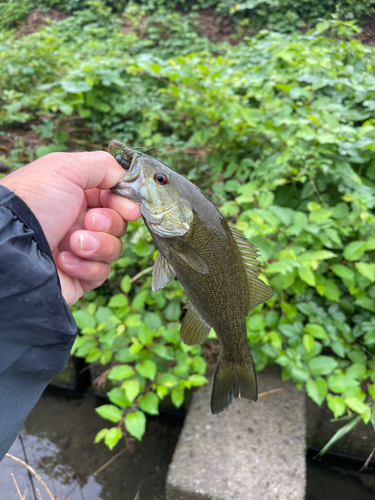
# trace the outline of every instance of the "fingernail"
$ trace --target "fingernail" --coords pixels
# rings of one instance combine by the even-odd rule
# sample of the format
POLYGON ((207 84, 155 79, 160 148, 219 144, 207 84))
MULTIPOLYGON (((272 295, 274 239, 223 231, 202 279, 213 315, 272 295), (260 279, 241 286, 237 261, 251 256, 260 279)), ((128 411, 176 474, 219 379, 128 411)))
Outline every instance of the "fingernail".
POLYGON ((110 225, 110 221, 107 216, 99 212, 95 212, 92 218, 92 227, 94 231, 105 231, 109 229, 110 225))
POLYGON ((99 242, 97 238, 91 234, 86 232, 81 232, 79 238, 79 243, 80 249, 83 253, 84 252, 92 251, 97 249, 99 245, 99 242))
POLYGON ((79 264, 81 259, 73 254, 69 252, 62 252, 61 255, 61 257, 64 263, 68 266, 74 266, 79 264))

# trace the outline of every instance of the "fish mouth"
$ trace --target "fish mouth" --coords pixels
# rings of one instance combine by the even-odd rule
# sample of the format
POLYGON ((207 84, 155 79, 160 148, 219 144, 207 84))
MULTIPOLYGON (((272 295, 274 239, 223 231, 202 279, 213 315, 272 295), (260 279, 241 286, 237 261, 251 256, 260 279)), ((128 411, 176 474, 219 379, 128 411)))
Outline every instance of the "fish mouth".
POLYGON ((128 171, 125 172, 117 184, 111 188, 111 191, 122 196, 124 196, 139 204, 142 202, 139 195, 139 188, 141 184, 140 179, 141 169, 141 162, 136 160, 142 155, 136 154, 132 158, 132 160, 128 171))

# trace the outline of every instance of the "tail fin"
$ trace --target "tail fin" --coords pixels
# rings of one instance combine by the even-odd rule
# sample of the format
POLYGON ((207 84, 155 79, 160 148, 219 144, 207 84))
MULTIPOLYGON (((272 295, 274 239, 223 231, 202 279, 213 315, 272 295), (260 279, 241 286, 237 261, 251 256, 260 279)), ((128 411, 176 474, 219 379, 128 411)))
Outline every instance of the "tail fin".
POLYGON ((258 396, 257 382, 254 368, 250 364, 240 365, 223 360, 219 360, 216 370, 214 380, 211 401, 211 408, 212 414, 217 414, 223 411, 239 397, 256 401, 258 396))

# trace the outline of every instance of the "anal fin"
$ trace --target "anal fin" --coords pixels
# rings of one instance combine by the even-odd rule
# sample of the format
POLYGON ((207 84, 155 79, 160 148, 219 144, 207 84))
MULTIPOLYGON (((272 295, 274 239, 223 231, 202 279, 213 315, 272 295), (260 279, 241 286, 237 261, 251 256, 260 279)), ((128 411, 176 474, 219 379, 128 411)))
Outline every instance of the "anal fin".
POLYGON ((189 307, 187 311, 181 326, 180 333, 181 340, 187 345, 193 345, 200 344, 204 342, 208 336, 210 331, 210 327, 191 304, 187 305, 189 307))
POLYGON ((159 252, 156 258, 153 269, 152 280, 152 290, 155 292, 165 286, 177 276, 174 270, 164 257, 163 257, 161 253, 159 252))

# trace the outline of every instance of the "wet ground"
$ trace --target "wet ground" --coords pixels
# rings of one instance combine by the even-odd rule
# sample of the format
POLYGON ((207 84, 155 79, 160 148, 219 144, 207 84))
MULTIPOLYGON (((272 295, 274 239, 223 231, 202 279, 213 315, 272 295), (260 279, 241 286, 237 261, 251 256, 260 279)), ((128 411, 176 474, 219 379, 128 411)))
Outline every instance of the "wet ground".
MULTIPOLYGON (((104 402, 89 394, 82 399, 73 400, 45 394, 29 416, 21 433, 22 441, 18 438, 8 453, 25 460, 23 443, 28 462, 42 477, 56 499, 61 500, 154 500, 165 500, 165 479, 182 424, 182 419, 166 416, 150 419, 147 423, 146 433, 141 443, 133 441, 133 451, 126 451, 104 470, 98 474, 93 474, 115 454, 125 448, 122 442, 111 452, 102 443, 92 444, 96 434, 102 427, 109 427, 111 423, 102 419, 95 413, 94 408, 104 402)), ((37 493, 34 497, 33 486, 25 468, 8 458, 4 458, 0 465, 0 500, 19 500, 19 496, 11 476, 11 471, 15 477, 22 495, 26 492, 25 500, 39 500, 37 493)), ((43 500, 49 497, 34 477, 34 488, 39 487, 43 500)))
MULTIPOLYGON (((133 449, 125 452, 99 474, 94 473, 125 446, 119 444, 111 453, 102 443, 96 445, 92 443, 97 432, 108 424, 95 413, 94 408, 104 402, 91 394, 76 400, 45 393, 28 418, 21 434, 10 450, 10 454, 25 460, 25 453, 29 464, 42 476, 56 500, 165 500, 165 482, 168 468, 183 422, 182 418, 164 415, 148 420, 146 433, 141 443, 131 442, 133 449)), ((312 459, 311 452, 308 458, 306 500, 375 500, 375 473, 358 474, 363 462, 345 464, 338 458, 326 457, 322 463, 312 459)), ((13 473, 24 500, 40 500, 36 488, 40 490, 42 500, 48 499, 47 494, 35 478, 31 481, 25 468, 6 457, 0 464, 0 500, 20 500, 11 475, 13 473)))

